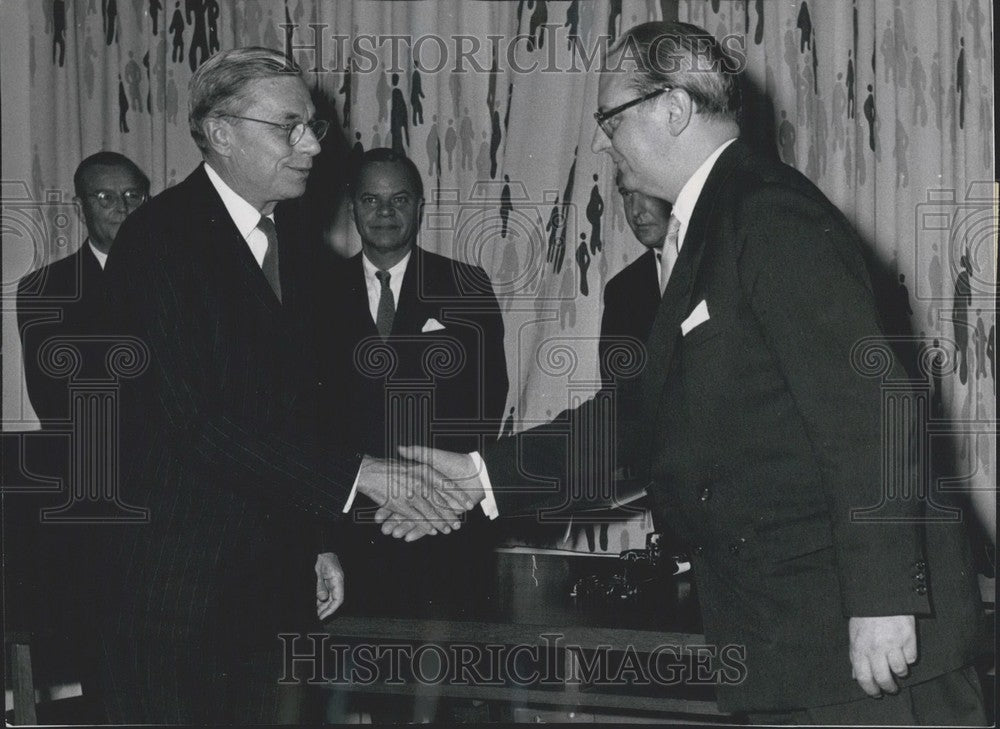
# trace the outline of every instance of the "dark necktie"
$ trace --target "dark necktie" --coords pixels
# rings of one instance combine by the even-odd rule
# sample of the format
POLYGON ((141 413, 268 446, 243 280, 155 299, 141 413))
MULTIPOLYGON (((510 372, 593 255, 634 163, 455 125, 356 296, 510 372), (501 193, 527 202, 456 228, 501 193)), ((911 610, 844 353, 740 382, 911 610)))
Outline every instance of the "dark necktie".
POLYGON ((275 226, 272 220, 262 215, 257 228, 263 232, 267 239, 267 248, 261 265, 262 271, 278 300, 282 301, 282 295, 279 272, 278 244, 275 226))
POLYGON ((395 310, 395 305, 392 291, 390 287, 390 282, 391 274, 387 271, 381 270, 377 270, 375 274, 381 285, 381 289, 377 312, 376 323, 377 330, 383 339, 389 336, 392 328, 395 310))

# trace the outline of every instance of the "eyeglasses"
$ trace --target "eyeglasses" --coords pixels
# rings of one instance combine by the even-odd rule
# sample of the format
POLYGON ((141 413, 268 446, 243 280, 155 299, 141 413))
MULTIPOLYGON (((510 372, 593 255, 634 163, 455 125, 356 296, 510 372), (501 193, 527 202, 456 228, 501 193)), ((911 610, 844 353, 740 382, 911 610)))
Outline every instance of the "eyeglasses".
POLYGON ((610 120, 624 111, 643 102, 667 92, 675 88, 668 86, 656 89, 644 95, 608 110, 603 112, 598 111, 594 113, 594 117, 603 132, 610 138, 619 124, 612 124, 610 120))
POLYGON ((95 198, 101 208, 108 209, 112 208, 120 199, 125 203, 126 207, 136 207, 145 202, 148 197, 148 193, 138 190, 131 190, 126 190, 119 194, 108 190, 101 190, 87 194, 88 197, 95 198))
POLYGON ((289 146, 295 146, 303 137, 307 128, 311 130, 317 141, 323 140, 329 128, 330 122, 326 120, 316 119, 305 122, 298 122, 282 124, 266 120, 230 114, 219 114, 222 116, 265 124, 281 129, 287 133, 287 138, 289 146))

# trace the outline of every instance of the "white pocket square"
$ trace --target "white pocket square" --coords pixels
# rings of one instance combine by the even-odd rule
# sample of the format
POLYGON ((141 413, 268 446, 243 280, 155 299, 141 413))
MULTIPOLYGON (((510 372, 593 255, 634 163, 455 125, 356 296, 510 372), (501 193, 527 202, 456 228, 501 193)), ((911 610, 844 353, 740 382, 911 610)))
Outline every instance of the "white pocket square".
POLYGON ((431 318, 426 321, 421 330, 422 333, 424 333, 441 330, 445 328, 439 321, 433 318, 431 318))
POLYGON ((689 332, 710 319, 706 300, 702 300, 694 309, 685 321, 681 325, 682 335, 686 336, 689 332))

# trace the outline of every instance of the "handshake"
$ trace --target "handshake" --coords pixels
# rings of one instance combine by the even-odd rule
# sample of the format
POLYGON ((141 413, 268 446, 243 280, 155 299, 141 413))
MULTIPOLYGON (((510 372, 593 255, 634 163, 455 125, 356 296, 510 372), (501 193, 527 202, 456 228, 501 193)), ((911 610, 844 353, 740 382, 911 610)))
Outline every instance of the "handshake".
POLYGON ((358 491, 371 499, 379 506, 375 518, 383 533, 408 542, 441 532, 446 534, 461 527, 461 515, 473 508, 483 500, 485 491, 473 458, 468 454, 457 453, 421 446, 403 446, 398 449, 401 459, 382 459, 365 456, 361 464, 357 485, 358 491))

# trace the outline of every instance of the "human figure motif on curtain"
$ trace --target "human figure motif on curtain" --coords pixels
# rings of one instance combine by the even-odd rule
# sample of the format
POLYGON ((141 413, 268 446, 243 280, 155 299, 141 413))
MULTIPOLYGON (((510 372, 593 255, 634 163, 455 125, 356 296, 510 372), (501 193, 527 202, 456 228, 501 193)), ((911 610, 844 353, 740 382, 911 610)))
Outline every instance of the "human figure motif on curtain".
POLYGON ((118 94, 119 118, 119 131, 123 133, 128 133, 129 129, 127 121, 127 113, 129 108, 129 104, 121 74, 118 78, 119 93, 118 94))
POLYGON ((146 81, 147 85, 146 102, 146 110, 148 114, 152 114, 152 81, 149 54, 148 49, 143 56, 142 61, 142 65, 145 70, 146 81))
POLYGON ((490 169, 490 153, 489 144, 486 131, 481 131, 481 140, 478 153, 476 159, 477 180, 488 180, 490 169))
POLYGON ((591 189, 590 195, 586 209, 586 216, 591 228, 590 239, 591 252, 595 254, 603 248, 601 232, 602 219, 605 207, 603 198, 600 193, 599 184, 599 177, 597 173, 593 173, 593 178, 594 184, 591 189))
POLYGON ((428 132, 426 144, 426 151, 428 162, 428 177, 440 176, 441 172, 440 138, 438 128, 438 117, 435 113, 432 117, 432 123, 428 132))
POLYGON ((964 130, 965 110, 965 93, 966 89, 965 82, 965 40, 963 36, 960 40, 960 49, 957 60, 956 67, 956 93, 958 94, 959 116, 959 128, 964 130))
POLYGON ((473 170, 473 154, 474 132, 471 116, 470 118, 468 107, 464 107, 459 129, 459 140, 461 160, 461 168, 464 170, 473 170))
POLYGON ((53 41, 52 62, 57 63, 57 50, 58 52, 58 66, 63 68, 65 59, 65 53, 66 13, 65 0, 54 0, 52 8, 53 12, 53 41))
POLYGON ((507 238, 509 216, 513 208, 511 200, 511 191, 509 175, 504 174, 504 184, 501 191, 500 200, 501 238, 507 238))
POLYGON ((159 14, 162 9, 162 5, 161 0, 148 0, 148 9, 149 15, 152 21, 152 32, 154 36, 158 35, 158 26, 159 14))
MULTIPOLYGON (((405 147, 409 147, 410 143, 408 121, 408 112, 403 94, 399 87, 399 73, 392 73, 392 80, 390 131, 393 150, 399 153, 404 153, 404 139, 405 147)), ((379 76, 384 78, 384 73, 379 76)))
POLYGON ((220 8, 218 0, 206 0, 206 11, 208 31, 208 54, 210 55, 221 49, 219 38, 218 25, 220 14, 220 8))
POLYGON ((590 288, 588 280, 588 271, 590 267, 592 258, 590 252, 587 247, 586 233, 580 232, 580 244, 576 252, 576 259, 579 271, 580 281, 579 286, 580 294, 588 297, 590 288))
POLYGON ((134 51, 128 51, 128 60, 125 65, 124 78, 127 84, 128 94, 130 101, 130 107, 137 112, 141 111, 143 104, 141 90, 142 72, 134 56, 134 51))
POLYGON ((425 97, 422 87, 422 81, 418 62, 414 62, 414 67, 411 73, 410 84, 410 103, 412 114, 412 123, 415 128, 424 122, 422 101, 425 97))
POLYGON ((179 97, 177 85, 174 79, 174 72, 171 68, 167 73, 167 81, 165 95, 165 101, 167 116, 167 121, 172 124, 175 124, 177 120, 177 114, 179 103, 179 97))
POLYGON ((184 32, 185 28, 184 17, 180 9, 180 0, 175 1, 175 8, 171 18, 171 22, 168 28, 168 32, 172 35, 172 49, 171 60, 176 63, 183 62, 184 52, 184 32))
POLYGON ((458 136, 454 126, 454 119, 449 118, 447 128, 445 134, 444 145, 447 158, 449 172, 453 171, 454 152, 458 144, 458 136))
POLYGON ((352 95, 352 79, 353 57, 349 57, 347 61, 342 77, 342 83, 337 93, 344 97, 341 107, 342 126, 346 129, 351 127, 351 116, 353 100, 352 95))
POLYGON ((540 49, 544 48, 545 34, 547 30, 545 26, 548 19, 547 0, 535 0, 535 5, 529 21, 528 39, 526 45, 529 52, 534 51, 536 47, 540 49))
POLYGON ((377 77, 375 94, 378 104, 378 121, 382 123, 387 123, 390 121, 389 112, 389 105, 391 97, 391 89, 389 85, 386 73, 380 70, 376 70, 375 73, 377 77))
POLYGON ((579 37, 578 35, 579 15, 579 0, 572 0, 569 4, 566 11, 566 19, 563 27, 567 29, 566 33, 567 41, 567 50, 572 50, 579 37))
POLYGON ((110 46, 118 37, 118 15, 117 0, 102 0, 102 19, 105 38, 106 46, 110 46))
POLYGON ((847 108, 848 118, 854 119, 855 115, 855 75, 853 58, 851 49, 848 49, 848 55, 846 76, 847 98, 847 108))
POLYGON ((497 154, 501 143, 501 132, 499 112, 495 107, 491 111, 491 127, 490 150, 490 178, 495 180, 498 166, 497 154))

